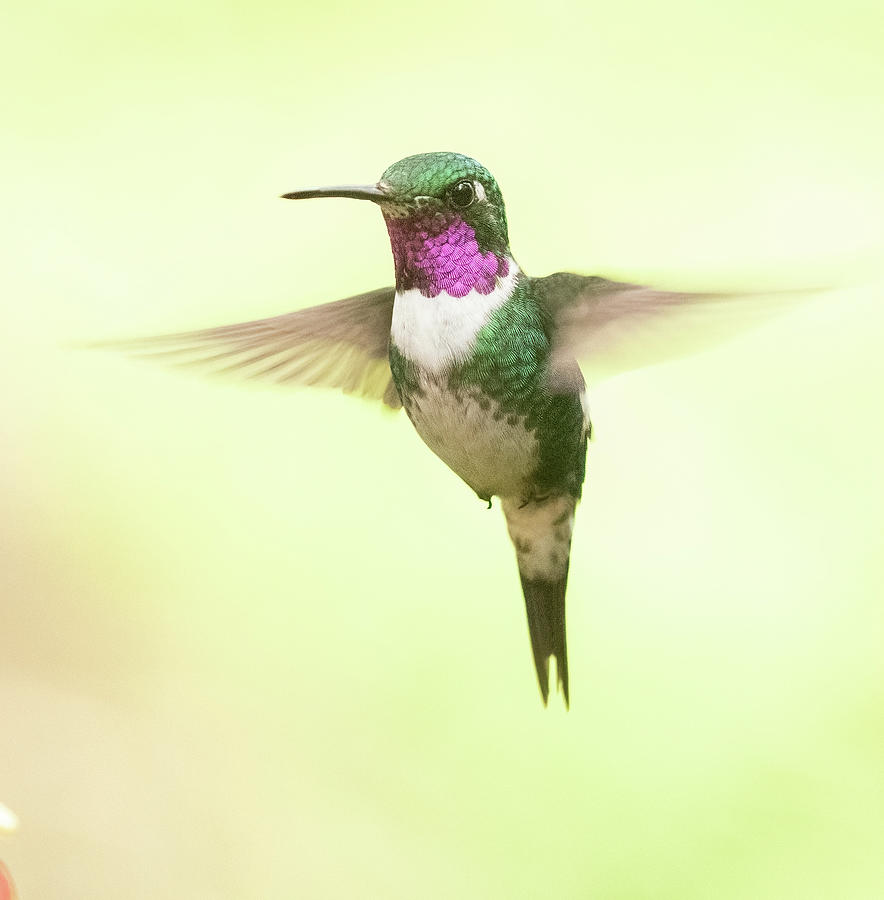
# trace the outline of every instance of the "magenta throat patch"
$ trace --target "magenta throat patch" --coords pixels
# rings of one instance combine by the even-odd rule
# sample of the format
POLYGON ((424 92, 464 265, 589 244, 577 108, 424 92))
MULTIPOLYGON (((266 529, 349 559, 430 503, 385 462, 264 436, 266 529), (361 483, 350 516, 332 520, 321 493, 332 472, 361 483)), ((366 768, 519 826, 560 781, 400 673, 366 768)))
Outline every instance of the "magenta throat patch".
POLYGON ((508 275, 509 265, 507 257, 499 257, 491 251, 481 252, 473 228, 457 215, 428 211, 401 217, 385 217, 394 257, 397 289, 404 290, 418 288, 424 296, 434 297, 443 291, 454 297, 462 298, 474 290, 481 294, 489 294, 494 290, 498 278, 508 275))

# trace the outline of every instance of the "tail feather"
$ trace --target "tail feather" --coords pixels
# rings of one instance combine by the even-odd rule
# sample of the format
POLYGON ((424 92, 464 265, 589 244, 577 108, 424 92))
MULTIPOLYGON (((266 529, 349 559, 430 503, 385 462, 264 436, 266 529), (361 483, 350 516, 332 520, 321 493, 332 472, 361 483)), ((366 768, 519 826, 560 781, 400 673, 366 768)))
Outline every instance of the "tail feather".
POLYGON ((549 657, 556 657, 557 684, 569 706, 569 690, 565 619, 565 600, 574 512, 578 498, 569 494, 561 494, 527 502, 514 498, 503 498, 502 505, 511 539, 515 547, 525 603, 531 641, 539 685, 544 704, 548 704, 549 688, 549 657))
POLYGON ((565 575, 557 581, 530 579, 520 574, 537 677, 544 704, 548 704, 549 686, 549 658, 555 656, 558 687, 563 693, 566 709, 569 705, 569 685, 566 638, 565 602, 567 569, 565 575))

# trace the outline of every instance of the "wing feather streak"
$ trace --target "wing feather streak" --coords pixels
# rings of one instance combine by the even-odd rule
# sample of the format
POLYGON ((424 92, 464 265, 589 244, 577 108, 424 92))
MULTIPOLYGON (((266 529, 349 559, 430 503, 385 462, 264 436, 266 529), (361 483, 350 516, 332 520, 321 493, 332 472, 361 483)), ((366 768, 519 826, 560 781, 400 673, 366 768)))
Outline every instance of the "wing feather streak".
POLYGON ((199 330, 101 344, 181 366, 202 368, 219 375, 240 374, 247 378, 270 379, 276 383, 334 387, 349 393, 380 401, 395 409, 401 405, 393 383, 388 358, 389 337, 394 296, 393 287, 386 287, 349 298, 269 318, 199 330))
POLYGON ((676 359, 720 343, 795 307, 813 293, 813 289, 787 291, 714 293, 669 291, 646 286, 563 272, 535 280, 537 292, 550 319, 554 358, 563 362, 576 357, 590 380, 595 381, 627 371, 676 359))

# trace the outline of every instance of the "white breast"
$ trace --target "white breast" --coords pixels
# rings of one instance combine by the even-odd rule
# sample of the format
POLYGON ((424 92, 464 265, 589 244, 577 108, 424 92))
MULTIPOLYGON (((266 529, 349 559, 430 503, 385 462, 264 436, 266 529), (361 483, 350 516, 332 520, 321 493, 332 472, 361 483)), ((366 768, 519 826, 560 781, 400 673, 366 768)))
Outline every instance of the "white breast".
POLYGON ((511 295, 519 270, 511 259, 508 275, 499 279, 495 288, 489 295, 473 291, 461 298, 453 297, 443 291, 435 297, 426 297, 417 288, 396 293, 392 317, 391 338, 399 352, 429 374, 438 374, 467 359, 473 349, 478 332, 487 323, 492 312, 502 306, 511 295))

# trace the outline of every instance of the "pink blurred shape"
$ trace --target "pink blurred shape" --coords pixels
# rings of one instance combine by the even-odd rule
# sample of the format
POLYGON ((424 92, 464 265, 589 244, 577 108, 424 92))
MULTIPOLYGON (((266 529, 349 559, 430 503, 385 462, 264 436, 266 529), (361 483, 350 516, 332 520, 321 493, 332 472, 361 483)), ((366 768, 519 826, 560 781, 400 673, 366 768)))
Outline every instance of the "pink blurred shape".
POLYGON ((13 882, 8 870, 4 864, 0 860, 0 900, 15 900, 18 896, 13 882))

